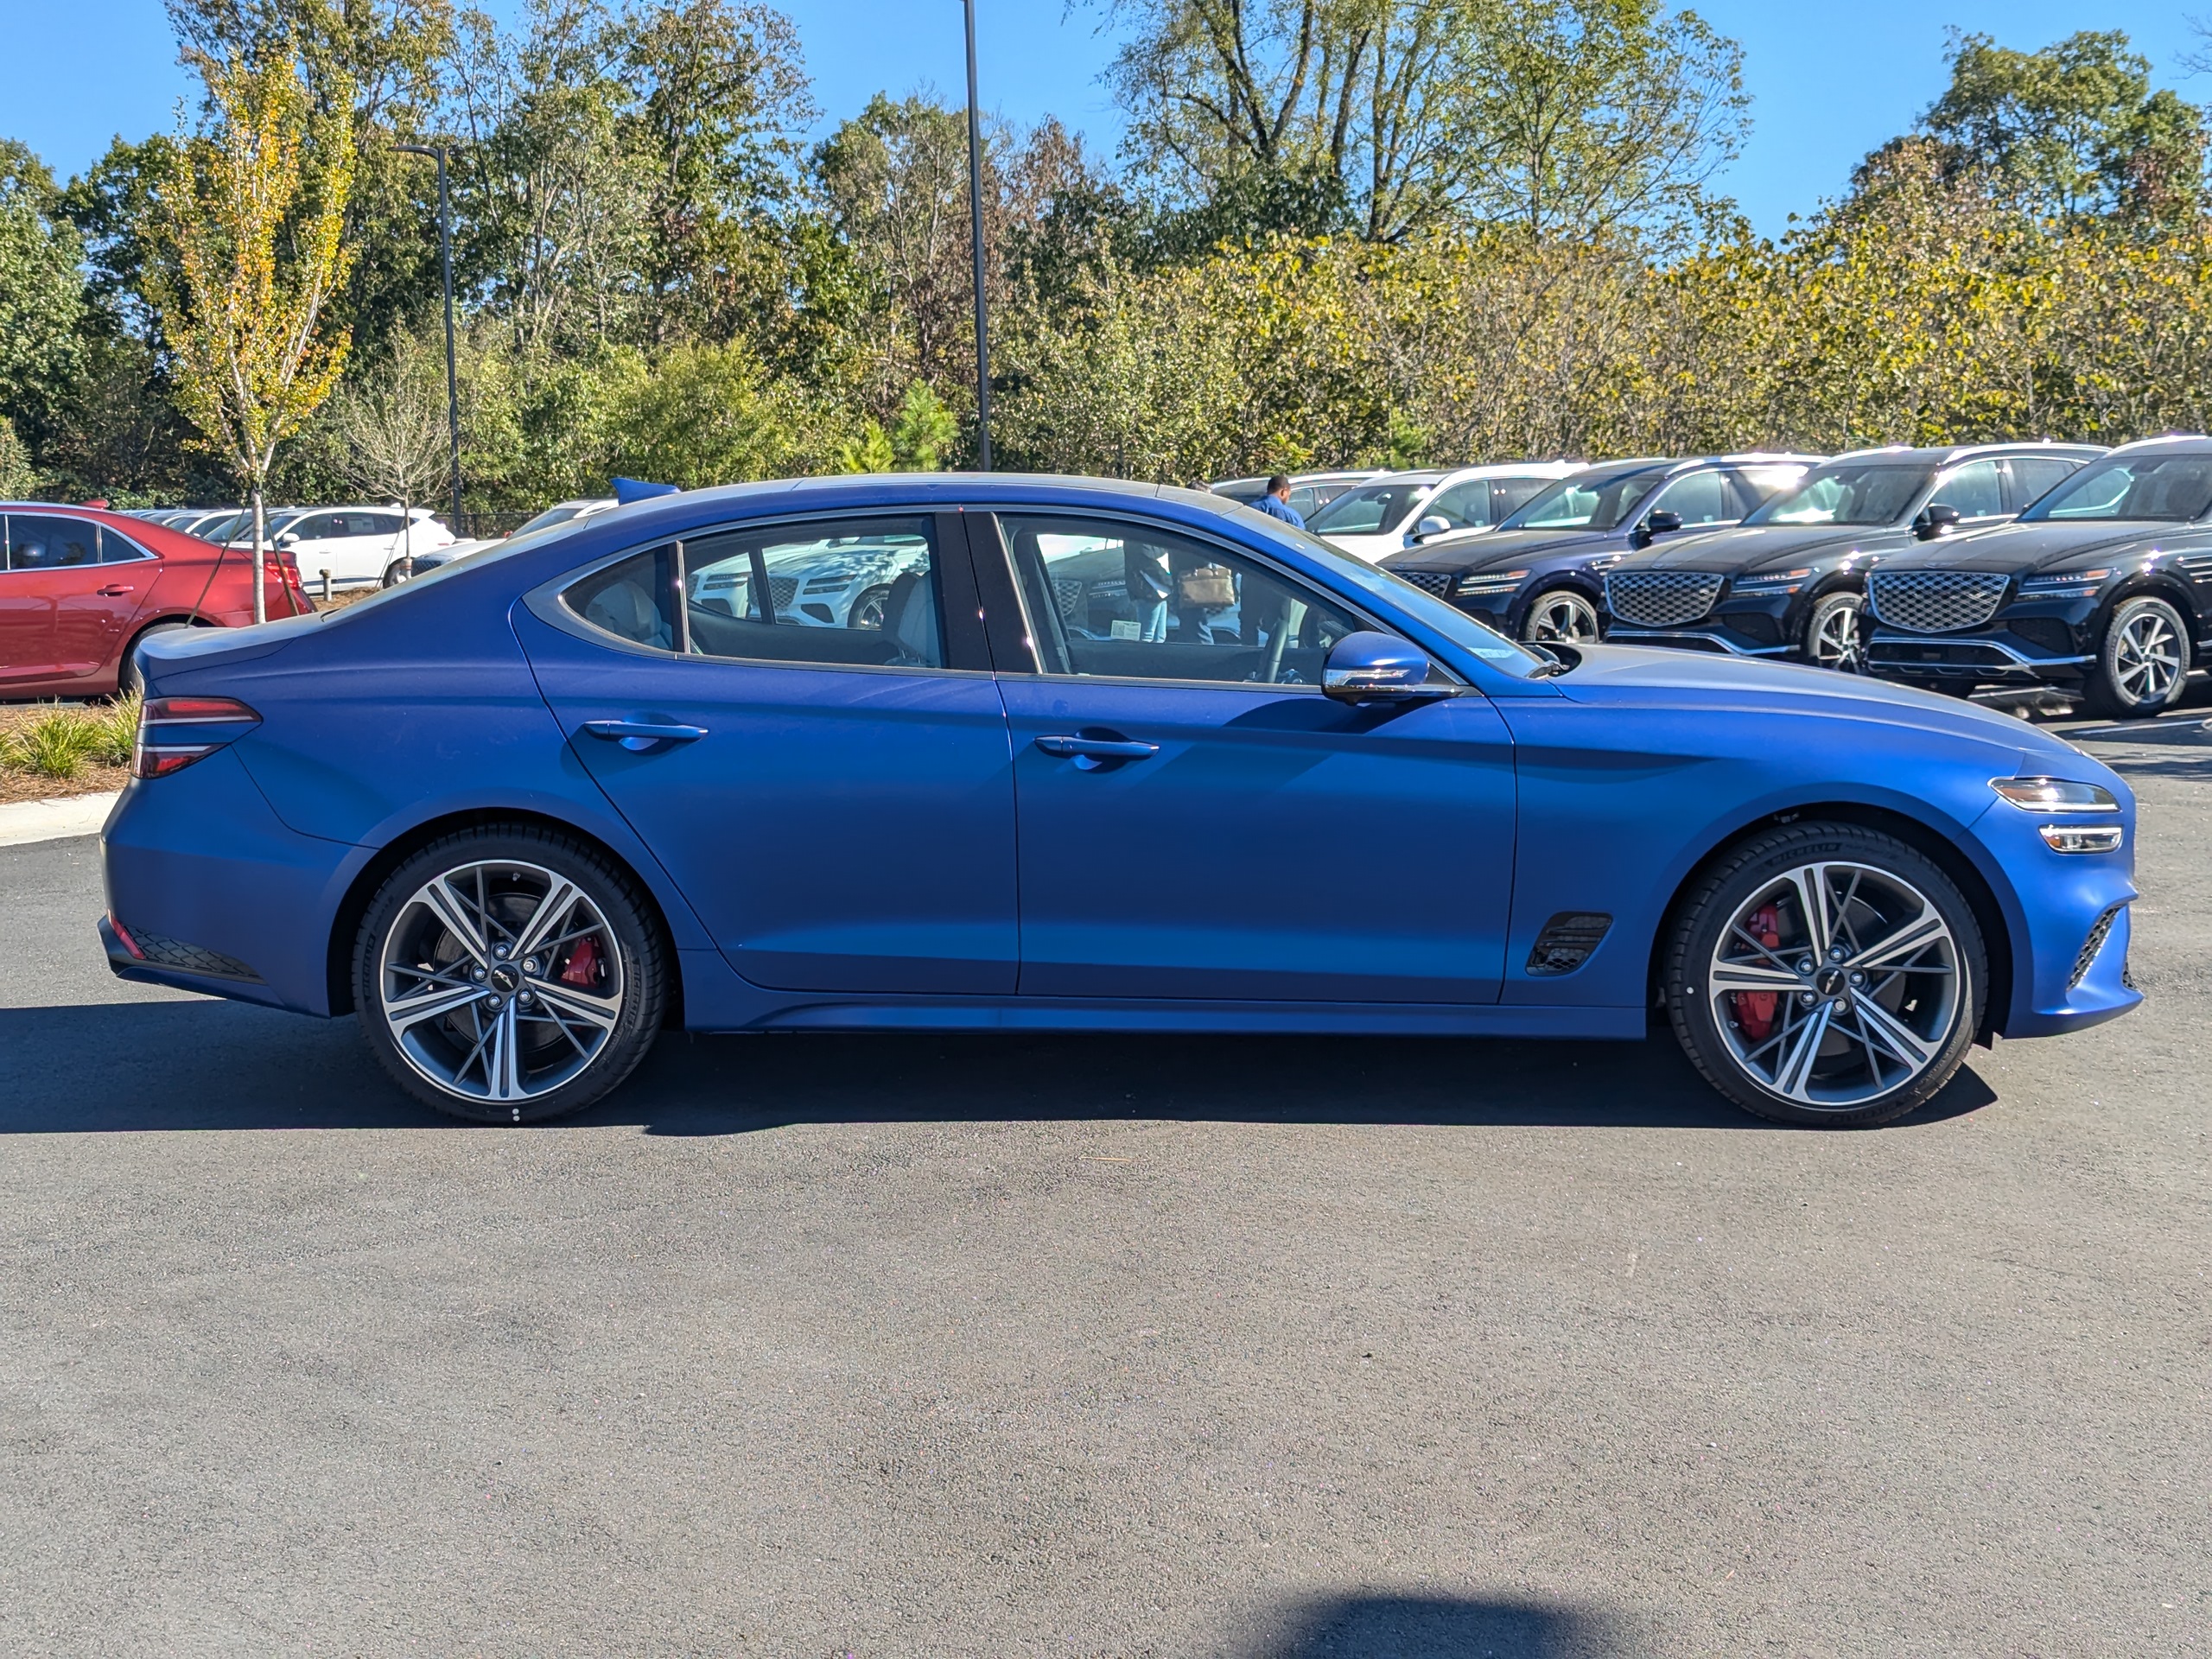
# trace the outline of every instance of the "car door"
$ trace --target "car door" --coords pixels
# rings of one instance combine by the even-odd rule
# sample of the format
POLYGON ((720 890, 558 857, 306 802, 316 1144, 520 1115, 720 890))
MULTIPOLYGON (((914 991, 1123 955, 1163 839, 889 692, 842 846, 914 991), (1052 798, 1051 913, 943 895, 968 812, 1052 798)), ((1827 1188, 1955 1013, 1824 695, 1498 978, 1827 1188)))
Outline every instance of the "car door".
POLYGON ((100 566, 100 528, 97 523, 67 515, 11 512, 7 515, 8 563, 4 593, 0 593, 0 675, 16 683, 66 680, 92 676, 118 654, 123 633, 135 609, 138 583, 100 566))
POLYGON ((1322 659, 1335 639, 1375 625, 1340 601, 1245 550, 1131 517, 1037 512, 970 517, 1014 750, 1020 869, 1022 996, 1447 1002, 1495 1001, 1500 984, 1513 853, 1515 783, 1510 737, 1489 702, 1473 694, 1386 710, 1346 707, 1320 692, 1322 659))
POLYGON ((580 761, 660 861, 734 968, 754 985, 791 990, 939 994, 1010 993, 1017 968, 1013 780, 1004 713, 990 674, 957 518, 908 512, 812 517, 704 534, 618 557, 531 595, 514 617, 543 692, 580 761), (887 572, 892 590, 878 626, 823 625, 805 610, 809 581, 848 580, 854 563, 872 557, 887 572))

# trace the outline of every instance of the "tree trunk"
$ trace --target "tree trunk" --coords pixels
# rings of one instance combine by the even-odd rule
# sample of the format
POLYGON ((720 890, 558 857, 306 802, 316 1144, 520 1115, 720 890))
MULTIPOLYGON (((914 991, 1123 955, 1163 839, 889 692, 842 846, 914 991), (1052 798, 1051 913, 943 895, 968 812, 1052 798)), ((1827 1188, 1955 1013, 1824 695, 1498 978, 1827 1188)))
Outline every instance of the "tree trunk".
POLYGON ((265 516, 262 489, 257 481, 251 493, 253 525, 251 562, 254 621, 258 625, 268 620, 264 585, 265 516))
POLYGON ((411 541, 411 491, 404 486, 400 493, 403 521, 403 541, 401 566, 404 578, 410 580, 415 573, 411 541))

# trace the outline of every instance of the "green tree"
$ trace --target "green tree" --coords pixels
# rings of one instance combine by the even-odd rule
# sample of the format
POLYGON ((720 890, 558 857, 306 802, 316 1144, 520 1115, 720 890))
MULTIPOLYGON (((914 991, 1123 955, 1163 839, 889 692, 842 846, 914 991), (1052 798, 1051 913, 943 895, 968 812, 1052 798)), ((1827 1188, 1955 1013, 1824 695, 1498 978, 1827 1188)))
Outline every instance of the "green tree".
POLYGON ((918 380, 909 385, 888 429, 874 420, 865 421, 859 435, 839 443, 833 456, 838 470, 847 474, 937 471, 960 435, 957 419, 928 384, 918 380))
POLYGON ((20 500, 30 498, 37 489, 37 480, 29 451, 19 438, 11 422, 0 416, 0 500, 20 500))
POLYGON ((13 141, 0 141, 0 416, 10 420, 36 449, 51 438, 83 356, 84 283, 79 270, 83 245, 73 224, 61 213, 60 194, 48 169, 27 148, 13 141))

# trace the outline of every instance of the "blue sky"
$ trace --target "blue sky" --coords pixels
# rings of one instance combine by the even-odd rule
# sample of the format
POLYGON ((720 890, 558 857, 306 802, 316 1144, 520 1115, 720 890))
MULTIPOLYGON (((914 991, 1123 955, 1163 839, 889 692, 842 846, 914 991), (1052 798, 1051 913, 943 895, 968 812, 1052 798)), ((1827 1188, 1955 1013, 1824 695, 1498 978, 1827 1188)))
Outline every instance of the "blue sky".
MULTIPOLYGON (((2185 98, 2212 102, 2212 77, 2181 79, 2176 61, 2190 40, 2181 7, 2126 0, 2094 7, 2038 0, 1858 0, 1858 3, 1713 0, 1697 8, 1715 27, 1744 42, 1755 126, 1745 156, 1723 181, 1763 232, 1776 232, 1840 189, 1866 151, 1907 127, 1941 90, 1945 26, 1991 32, 2005 44, 2031 49, 2079 29, 2122 29, 2185 98)), ((116 132, 134 137, 171 124, 173 106, 186 89, 158 0, 0 0, 0 26, 10 43, 10 97, 0 118, 0 135, 22 139, 65 176, 95 158, 116 132)), ((832 118, 851 111, 879 88, 902 94, 925 84, 957 98, 963 83, 959 0, 784 0, 800 30, 818 101, 832 118)), ((1020 122, 1053 112, 1107 150, 1119 140, 1120 122, 1098 79, 1113 45, 1097 32, 1096 10, 1064 15, 1061 0, 978 0, 981 69, 986 105, 1020 122)))

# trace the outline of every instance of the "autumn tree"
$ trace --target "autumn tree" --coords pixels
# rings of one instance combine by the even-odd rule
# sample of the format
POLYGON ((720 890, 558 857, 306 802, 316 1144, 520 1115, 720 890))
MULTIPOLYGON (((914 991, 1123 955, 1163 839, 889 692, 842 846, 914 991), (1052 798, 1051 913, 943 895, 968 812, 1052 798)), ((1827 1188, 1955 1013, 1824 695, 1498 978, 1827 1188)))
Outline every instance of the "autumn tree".
POLYGON ((394 334, 384 361, 339 387, 328 407, 327 422, 336 450, 335 471, 371 498, 397 500, 403 514, 403 558, 411 576, 413 506, 430 495, 448 474, 451 456, 448 407, 442 350, 417 334, 394 334))
POLYGON ((265 486, 279 448, 301 430, 334 389, 345 365, 350 338, 327 315, 352 262, 341 232, 354 170, 353 132, 348 118, 315 115, 296 61, 279 57, 254 67, 236 60, 203 64, 213 130, 180 147, 181 163, 156 197, 156 232, 174 251, 174 274, 153 295, 175 361, 175 396, 206 448, 221 457, 248 493, 253 516, 255 619, 264 620, 265 486))

